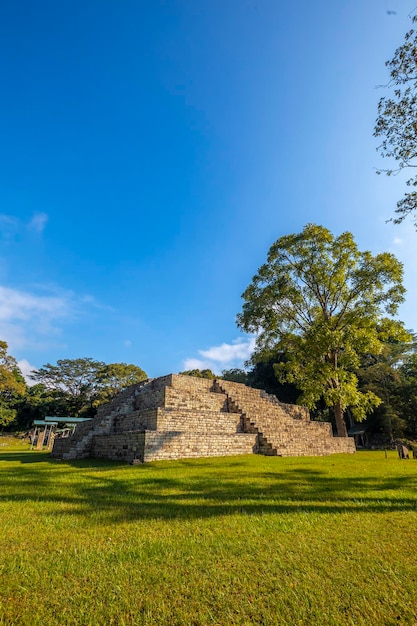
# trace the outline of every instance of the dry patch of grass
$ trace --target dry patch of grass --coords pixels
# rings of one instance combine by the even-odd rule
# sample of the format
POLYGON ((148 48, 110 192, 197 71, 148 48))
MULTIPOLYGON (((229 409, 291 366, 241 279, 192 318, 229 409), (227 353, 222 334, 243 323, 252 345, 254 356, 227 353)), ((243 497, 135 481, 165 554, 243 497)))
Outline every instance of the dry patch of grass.
POLYGON ((395 453, 374 452, 318 458, 277 458, 256 456, 154 463, 135 467, 97 461, 53 462, 46 453, 29 452, 23 445, 13 449, 0 448, 0 491, 1 551, 0 624, 149 625, 319 624, 415 624, 417 620, 417 568, 414 556, 414 539, 417 522, 417 461, 399 461, 395 453))

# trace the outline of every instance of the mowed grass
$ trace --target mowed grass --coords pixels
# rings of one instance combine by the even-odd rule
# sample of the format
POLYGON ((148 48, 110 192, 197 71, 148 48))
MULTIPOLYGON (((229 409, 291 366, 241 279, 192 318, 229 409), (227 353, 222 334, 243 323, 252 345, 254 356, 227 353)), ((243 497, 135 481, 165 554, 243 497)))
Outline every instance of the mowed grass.
POLYGON ((30 451, 22 445, 0 447, 0 579, 0 624, 51 625, 206 625, 263 624, 371 625, 417 624, 416 486, 417 460, 399 460, 395 452, 364 452, 320 458, 280 458, 252 456, 162 462, 135 466, 89 460, 70 463, 50 460, 48 454, 30 451))

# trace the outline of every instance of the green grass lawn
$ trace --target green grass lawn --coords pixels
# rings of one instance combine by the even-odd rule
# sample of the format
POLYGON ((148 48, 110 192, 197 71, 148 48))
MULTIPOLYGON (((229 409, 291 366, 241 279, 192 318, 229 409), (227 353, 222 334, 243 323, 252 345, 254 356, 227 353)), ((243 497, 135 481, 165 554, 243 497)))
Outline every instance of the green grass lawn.
POLYGON ((417 560, 416 556, 417 510, 417 460, 399 460, 395 452, 364 452, 320 458, 281 458, 254 456, 162 462, 133 466, 89 460, 70 463, 50 460, 48 454, 31 451, 26 444, 0 446, 0 624, 61 625, 244 625, 349 624, 354 625, 417 624, 417 560))

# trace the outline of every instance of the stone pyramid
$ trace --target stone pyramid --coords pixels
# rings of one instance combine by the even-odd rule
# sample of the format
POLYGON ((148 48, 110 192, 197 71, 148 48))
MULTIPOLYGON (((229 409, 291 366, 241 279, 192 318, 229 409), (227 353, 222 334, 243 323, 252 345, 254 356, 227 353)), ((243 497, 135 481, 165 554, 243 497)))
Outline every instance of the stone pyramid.
POLYGON ((125 461, 130 463, 169 459, 255 454, 282 456, 326 455, 336 453, 354 453, 354 439, 333 437, 330 423, 310 421, 309 411, 303 407, 280 403, 277 398, 257 389, 219 379, 213 380, 171 374, 160 378, 145 381, 128 388, 107 404, 100 406, 94 419, 78 425, 72 437, 55 440, 52 456, 66 460, 90 457, 125 461))

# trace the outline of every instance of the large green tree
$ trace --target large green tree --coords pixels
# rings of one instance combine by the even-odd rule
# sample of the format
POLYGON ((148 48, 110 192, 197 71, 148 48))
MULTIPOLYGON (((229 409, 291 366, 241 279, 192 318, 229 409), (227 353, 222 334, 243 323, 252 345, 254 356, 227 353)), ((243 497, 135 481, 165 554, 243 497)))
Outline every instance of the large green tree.
POLYGON ((239 327, 245 331, 258 335, 254 359, 278 351, 285 354, 286 359, 275 367, 278 376, 287 382, 294 383, 302 391, 299 402, 313 409, 320 402, 333 408, 339 437, 348 435, 343 414, 348 406, 359 421, 382 400, 372 391, 360 392, 354 371, 359 367, 361 355, 367 353, 378 354, 382 349, 384 339, 388 336, 408 337, 402 325, 391 318, 403 300, 402 265, 392 254, 384 253, 373 256, 369 251, 359 252, 351 233, 346 232, 335 238, 325 227, 309 224, 300 233, 281 237, 270 248, 266 263, 260 268, 243 295, 244 305, 237 319, 239 327))
MULTIPOLYGON (((381 97, 378 106, 378 114, 373 135, 383 140, 378 149, 381 155, 395 161, 395 165, 391 168, 377 170, 377 174, 383 172, 389 175, 397 174, 405 168, 417 168, 417 32, 412 28, 405 36, 404 43, 396 50, 392 59, 385 63, 390 72, 390 78, 387 87, 391 89, 391 97, 381 97)), ((407 215, 413 215, 415 220, 417 216, 417 176, 413 176, 405 182, 410 189, 397 204, 395 223, 400 223, 407 215)), ((412 20, 414 25, 417 21, 417 15, 412 20)))

